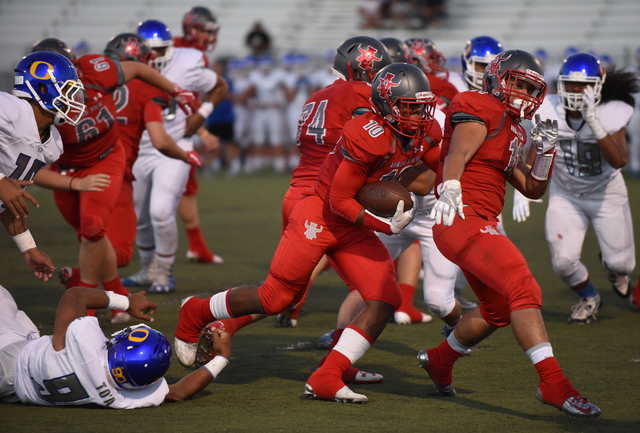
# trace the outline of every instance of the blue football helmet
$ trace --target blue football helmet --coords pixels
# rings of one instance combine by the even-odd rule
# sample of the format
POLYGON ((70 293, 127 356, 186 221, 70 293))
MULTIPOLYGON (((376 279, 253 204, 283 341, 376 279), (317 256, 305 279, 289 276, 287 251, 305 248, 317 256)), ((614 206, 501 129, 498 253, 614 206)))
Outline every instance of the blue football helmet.
POLYGON ((498 54, 504 50, 502 44, 494 38, 487 36, 478 36, 468 41, 461 55, 461 64, 463 76, 468 85, 471 90, 482 90, 484 69, 498 54), (483 65, 483 72, 476 71, 476 64, 483 65))
POLYGON ((156 51, 158 55, 153 61, 153 65, 157 70, 162 70, 168 66, 173 56, 174 45, 172 35, 169 28, 163 22, 156 20, 147 20, 138 24, 137 33, 139 35, 146 39, 150 47, 156 51))
POLYGON ((131 390, 148 386, 164 376, 170 366, 172 358, 172 350, 168 339, 161 333, 143 324, 132 326, 113 334, 111 339, 107 343, 107 364, 111 380, 118 386, 123 389, 131 390))
POLYGON ((558 77, 557 91, 558 97, 565 109, 573 111, 580 111, 583 106, 583 98, 584 93, 569 93, 566 89, 566 82, 578 82, 593 85, 595 94, 595 101, 597 105, 601 100, 601 93, 603 84, 606 78, 606 75, 600 61, 596 56, 586 53, 577 53, 566 58, 561 66, 558 77))
POLYGON ((54 125, 60 125, 66 122, 75 125, 86 109, 84 102, 84 87, 79 78, 76 70, 72 62, 61 54, 47 51, 41 51, 28 54, 22 59, 15 68, 14 85, 13 94, 18 97, 33 99, 46 111, 54 115, 54 125))

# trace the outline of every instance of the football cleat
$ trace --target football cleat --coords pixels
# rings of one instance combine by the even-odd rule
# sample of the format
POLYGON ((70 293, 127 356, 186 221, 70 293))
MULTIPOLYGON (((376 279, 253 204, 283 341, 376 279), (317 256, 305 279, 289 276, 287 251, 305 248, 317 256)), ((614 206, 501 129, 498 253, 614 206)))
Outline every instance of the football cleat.
POLYGON ((210 264, 224 264, 224 259, 218 255, 209 253, 211 257, 206 256, 208 255, 201 254, 197 252, 192 250, 188 250, 186 255, 187 259, 201 263, 210 264))
POLYGON ((320 349, 327 350, 331 347, 335 333, 335 329, 329 331, 321 336, 316 340, 316 347, 320 349))
POLYGON ((430 315, 420 312, 422 318, 418 321, 413 321, 410 315, 405 312, 399 311, 394 312, 394 320, 397 324, 406 325, 414 324, 419 323, 429 323, 434 319, 430 315))
POLYGON ((375 384, 383 382, 384 379, 382 375, 375 373, 371 373, 360 370, 353 367, 350 367, 343 373, 342 378, 345 383, 349 383, 362 385, 367 384, 375 384))
POLYGON ((142 268, 139 272, 128 277, 123 278, 121 281, 122 285, 126 287, 143 287, 150 286, 154 280, 157 272, 157 259, 154 257, 149 264, 143 264, 142 268))
POLYGON ((446 338, 454 331, 455 327, 451 328, 450 328, 445 324, 443 324, 443 326, 441 334, 442 335, 446 338))
POLYGON ((119 325, 123 324, 128 323, 131 319, 130 315, 127 312, 121 311, 114 314, 109 322, 113 325, 119 325))
POLYGON ((58 275, 60 282, 67 290, 78 285, 80 282, 80 277, 79 272, 74 273, 73 268, 69 267, 65 267, 60 270, 58 275))
POLYGON ((280 312, 277 316, 277 320, 278 324, 282 327, 296 327, 297 325, 297 319, 294 319, 287 316, 280 312))
POLYGON ((220 321, 215 321, 206 325, 201 332, 198 341, 195 362, 196 369, 203 366, 213 359, 217 354, 213 347, 214 340, 213 337, 213 329, 220 329, 224 330, 224 324, 220 321))
POLYGON ((167 293, 175 291, 175 280, 173 274, 173 263, 170 263, 162 261, 158 261, 157 268, 157 272, 154 280, 151 286, 148 290, 148 293, 167 293))
MULTIPOLYGON (((572 396, 566 399, 562 406, 557 409, 562 411, 570 416, 579 417, 597 417, 601 415, 601 410, 587 399, 582 397, 579 395, 572 396)), ((540 388, 538 388, 535 395, 538 400, 543 404, 552 405, 550 406, 556 407, 554 404, 543 401, 542 394, 540 388)))
POLYGON ((456 396, 456 392, 454 386, 452 382, 446 385, 438 384, 434 379, 429 369, 429 359, 428 355, 427 350, 422 350, 418 353, 417 358, 421 367, 426 371, 434 384, 437 391, 440 395, 445 396, 456 396))
POLYGON ((582 324, 587 324, 596 319, 596 314, 603 305, 599 293, 594 296, 589 298, 581 298, 579 303, 572 307, 572 313, 568 319, 569 324, 575 323, 582 324))
MULTIPOLYGON (((179 361, 181 365, 185 367, 189 367, 193 365, 195 361, 198 344, 198 342, 187 342, 175 337, 174 342, 174 348, 179 361)), ((181 306, 180 313, 183 313, 182 307, 194 296, 189 297, 185 298, 181 301, 181 306)), ((180 323, 180 316, 179 321, 180 323)))
POLYGON ((621 275, 617 274, 610 270, 608 266, 604 260, 600 251, 599 254, 599 258, 604 269, 608 280, 612 285, 614 292, 618 295, 623 298, 628 298, 630 295, 632 289, 630 279, 628 275, 621 275))
MULTIPOLYGON (((345 385, 340 389, 336 393, 333 399, 337 402, 344 403, 367 403, 368 400, 366 396, 364 395, 353 392, 350 388, 345 385)), ((311 399, 328 400, 328 399, 318 396, 311 386, 307 383, 305 385, 305 389, 304 394, 311 399)))

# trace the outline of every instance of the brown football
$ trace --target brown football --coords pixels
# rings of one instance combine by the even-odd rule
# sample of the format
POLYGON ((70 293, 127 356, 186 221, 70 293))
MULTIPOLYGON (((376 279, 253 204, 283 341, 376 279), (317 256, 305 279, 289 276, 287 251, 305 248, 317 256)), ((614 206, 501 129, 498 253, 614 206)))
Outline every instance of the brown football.
POLYGON ((399 200, 404 200, 404 211, 411 209, 413 205, 410 194, 404 187, 397 183, 390 181, 380 180, 365 184, 356 195, 356 200, 366 209, 377 216, 386 217, 392 217, 395 213, 399 200))

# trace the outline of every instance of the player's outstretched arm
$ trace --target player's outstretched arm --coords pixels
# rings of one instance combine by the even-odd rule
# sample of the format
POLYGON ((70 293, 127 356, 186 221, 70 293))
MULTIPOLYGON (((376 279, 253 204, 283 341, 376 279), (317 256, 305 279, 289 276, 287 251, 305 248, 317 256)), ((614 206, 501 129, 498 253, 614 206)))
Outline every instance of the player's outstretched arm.
POLYGON ((33 181, 19 180, 11 179, 0 173, 0 201, 2 201, 9 212, 15 217, 26 218, 30 211, 26 202, 25 198, 31 202, 35 207, 39 207, 38 203, 32 195, 22 188, 23 186, 27 186, 33 183, 33 181))
POLYGON ((54 327, 54 333, 52 337, 53 348, 57 351, 64 349, 66 332, 70 324, 78 318, 86 316, 86 310, 103 308, 125 310, 132 316, 147 321, 153 321, 153 318, 149 315, 154 313, 156 308, 156 304, 152 302, 146 297, 145 292, 140 292, 133 294, 128 297, 101 290, 81 287, 73 287, 64 293, 58 305, 54 327))
POLYGON ((231 352, 231 336, 224 330, 216 329, 213 335, 214 339, 213 349, 219 354, 214 359, 204 366, 191 373, 175 384, 169 386, 169 392, 165 398, 165 402, 177 402, 186 400, 202 390, 217 377, 222 369, 228 364, 231 352))
POLYGON ((99 174, 91 175, 81 178, 72 177, 68 176, 64 176, 47 168, 39 171, 34 178, 34 183, 38 186, 53 190, 79 191, 88 192, 101 192, 110 185, 110 176, 106 174, 99 174))
POLYGON ((218 75, 216 83, 212 89, 207 92, 206 99, 194 113, 188 117, 185 132, 185 136, 190 136, 196 133, 203 124, 210 114, 214 111, 215 107, 219 105, 228 93, 229 87, 228 83, 222 76, 218 75))

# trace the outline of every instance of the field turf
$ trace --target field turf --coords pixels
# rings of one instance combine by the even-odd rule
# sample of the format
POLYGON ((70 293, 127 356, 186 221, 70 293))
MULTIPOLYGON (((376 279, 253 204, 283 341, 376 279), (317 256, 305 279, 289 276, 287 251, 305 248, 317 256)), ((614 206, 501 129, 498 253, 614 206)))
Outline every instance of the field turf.
MULTIPOLYGON (((602 417, 592 420, 575 420, 549 406, 542 406, 534 395, 539 380, 535 370, 514 339, 510 328, 502 329, 480 344, 479 350, 458 361, 453 374, 458 396, 451 399, 433 396, 434 387, 415 359, 418 351, 441 343, 441 324, 436 318, 431 324, 403 326, 390 323, 376 343, 356 365, 363 369, 383 374, 386 381, 378 385, 351 387, 370 397, 367 405, 351 405, 307 400, 303 395, 304 383, 325 352, 314 348, 315 339, 335 326, 336 311, 347 291, 333 271, 320 276, 311 288, 304 311, 296 328, 280 328, 272 317, 241 330, 234 336, 231 362, 218 379, 190 401, 155 408, 119 411, 89 407, 53 408, 0 404, 0 432, 231 432, 254 431, 313 432, 640 432, 640 313, 631 312, 628 301, 615 296, 598 261, 598 245, 590 229, 583 250, 583 260, 591 272, 592 282, 600 291, 604 305, 595 322, 586 326, 566 324, 566 320, 577 299, 553 272, 543 227, 546 204, 531 204, 532 217, 521 225, 511 219, 511 193, 508 194, 504 221, 508 235, 527 258, 530 268, 543 289, 543 313, 556 357, 575 387, 602 409, 602 417)), ((173 340, 180 300, 189 295, 204 297, 236 285, 259 283, 267 276, 270 260, 278 242, 281 228, 280 203, 288 184, 288 177, 265 174, 251 178, 202 178, 198 199, 204 234, 212 249, 226 260, 223 266, 194 264, 185 259, 187 244, 182 228, 175 269, 177 288, 173 294, 151 296, 159 305, 154 326, 173 340)), ((12 293, 18 304, 47 335, 52 333, 56 303, 64 291, 57 279, 44 283, 31 275, 12 240, 6 234, 0 237, 0 283, 12 293)), ((78 245, 73 231, 62 219, 48 190, 30 189, 42 205, 28 219, 37 244, 49 254, 58 268, 77 265, 78 245)), ((627 180, 636 230, 640 225, 640 180, 627 180)), ((175 360, 166 377, 173 383, 189 372, 175 360)), ((98 311, 106 335, 120 329, 109 324, 109 311, 98 311)), ((121 270, 122 277, 138 270, 135 257, 130 267, 121 270)), ((416 305, 425 311, 421 290, 416 290, 416 305)), ((467 286, 464 293, 473 300, 473 294, 467 286)), ((637 270, 632 276, 634 285, 638 278, 637 270)))

